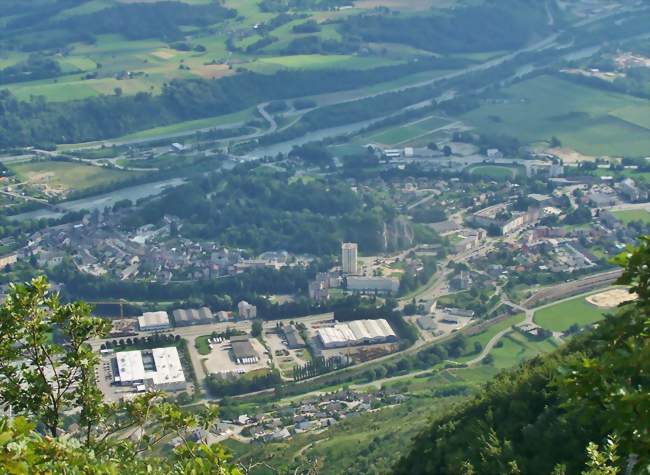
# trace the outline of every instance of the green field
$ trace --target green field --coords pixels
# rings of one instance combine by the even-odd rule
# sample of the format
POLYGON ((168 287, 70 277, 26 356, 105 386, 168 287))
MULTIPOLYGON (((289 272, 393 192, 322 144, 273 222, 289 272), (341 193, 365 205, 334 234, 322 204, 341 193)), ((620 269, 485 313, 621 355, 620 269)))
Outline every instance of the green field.
POLYGON ((78 163, 43 160, 8 164, 8 168, 15 173, 21 181, 28 181, 34 185, 39 185, 62 192, 75 191, 119 182, 142 174, 142 172, 131 172, 78 163))
POLYGON ((567 301, 543 308, 535 312, 534 321, 542 327, 552 331, 563 332, 576 323, 581 327, 587 326, 602 320, 603 316, 611 310, 597 307, 587 302, 584 295, 567 301))
POLYGON ((276 56, 268 57, 262 57, 244 66, 249 70, 262 73, 271 73, 281 69, 368 69, 383 66, 398 64, 398 62, 381 58, 371 57, 365 57, 349 55, 328 55, 311 54, 307 55, 276 56))
POLYGON ((364 138, 366 140, 377 142, 386 145, 391 146, 406 143, 416 138, 427 134, 434 130, 449 124, 449 120, 441 117, 431 116, 430 117, 409 123, 405 125, 389 128, 364 138))
POLYGON ((516 314, 490 326, 484 331, 475 335, 469 336, 466 343, 466 349, 469 353, 455 360, 461 363, 475 358, 478 354, 474 353, 474 343, 479 342, 483 348, 492 338, 500 332, 514 325, 523 321, 525 317, 524 314, 516 314))
POLYGON ((624 211, 616 211, 612 213, 615 217, 626 225, 633 221, 640 221, 645 224, 650 223, 650 212, 643 210, 626 210, 624 211))
POLYGON ((541 76, 513 85, 505 90, 505 99, 494 103, 487 103, 461 117, 483 132, 498 134, 504 133, 531 142, 548 140, 553 136, 559 137, 563 145, 588 155, 646 156, 650 147, 650 128, 646 128, 650 101, 622 94, 604 91, 578 84, 552 76, 541 76))
POLYGON ((510 368, 541 353, 548 353, 557 349, 559 345, 554 339, 548 339, 541 341, 532 341, 520 333, 514 331, 506 335, 501 339, 502 345, 493 349, 490 353, 494 359, 492 365, 497 368, 502 369, 510 368))
POLYGON ((471 175, 480 176, 488 179, 499 180, 507 180, 514 179, 518 173, 518 168, 504 166, 492 165, 481 165, 470 168, 471 175))
POLYGON ((207 339, 212 337, 209 335, 204 335, 197 337, 195 341, 195 346, 197 350, 197 352, 201 355, 207 355, 211 352, 208 341, 209 340, 207 339))

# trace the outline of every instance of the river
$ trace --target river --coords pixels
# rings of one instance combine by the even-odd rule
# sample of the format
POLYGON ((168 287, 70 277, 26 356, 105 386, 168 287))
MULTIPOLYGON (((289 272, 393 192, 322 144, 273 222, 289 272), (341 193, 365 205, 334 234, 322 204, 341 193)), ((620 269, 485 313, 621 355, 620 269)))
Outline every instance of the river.
MULTIPOLYGON (((160 194, 164 189, 182 184, 185 180, 182 178, 174 178, 167 180, 158 182, 146 183, 120 189, 103 194, 81 199, 61 202, 56 204, 57 208, 63 209, 67 212, 79 211, 85 209, 91 211, 97 209, 102 209, 113 206, 117 202, 126 199, 128 199, 134 202, 140 199, 160 194)), ((46 208, 36 210, 19 214, 13 216, 9 216, 9 219, 16 220, 39 219, 44 218, 61 218, 65 213, 46 208)))

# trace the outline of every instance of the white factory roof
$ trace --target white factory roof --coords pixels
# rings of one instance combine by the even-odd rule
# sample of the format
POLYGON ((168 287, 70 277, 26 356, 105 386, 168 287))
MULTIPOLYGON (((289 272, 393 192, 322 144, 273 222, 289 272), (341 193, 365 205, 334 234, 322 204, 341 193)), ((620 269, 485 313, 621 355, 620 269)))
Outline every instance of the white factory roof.
POLYGON ((344 323, 339 323, 331 327, 326 327, 318 329, 318 335, 326 346, 338 344, 354 344, 370 340, 380 341, 392 337, 396 337, 396 334, 385 319, 379 319, 377 320, 360 320, 344 323))
POLYGON ((142 316, 138 317, 139 327, 142 329, 150 327, 154 327, 169 326, 170 323, 168 314, 164 311, 159 311, 155 312, 144 312, 142 316))
POLYGON ((120 381, 124 383, 135 381, 152 380, 154 385, 160 385, 183 382, 185 379, 177 349, 174 347, 168 347, 164 348, 157 348, 150 350, 155 366, 153 370, 145 370, 142 351, 129 351, 117 353, 117 362, 120 381))

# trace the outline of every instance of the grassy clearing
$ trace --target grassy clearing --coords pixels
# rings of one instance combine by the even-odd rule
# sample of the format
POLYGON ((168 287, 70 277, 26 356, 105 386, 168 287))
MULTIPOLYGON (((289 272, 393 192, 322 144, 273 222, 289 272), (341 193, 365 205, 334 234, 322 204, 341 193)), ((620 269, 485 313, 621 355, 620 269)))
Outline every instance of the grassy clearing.
POLYGON ((612 213, 615 217, 626 225, 633 221, 640 221, 644 223, 650 223, 650 212, 643 210, 626 210, 624 211, 617 211, 612 213))
POLYGON ((467 338, 466 349, 470 353, 454 360, 462 363, 478 356, 474 351, 474 346, 476 342, 480 343, 482 347, 485 347, 492 338, 500 332, 511 327, 516 324, 522 322, 525 318, 524 314, 520 313, 509 317, 495 324, 490 326, 484 331, 475 335, 473 335, 467 338))
POLYGON ((540 76, 511 86, 505 90, 506 100, 483 105, 478 109, 463 115, 463 118, 483 132, 500 133, 507 129, 508 134, 530 142, 545 141, 556 135, 566 146, 588 155, 645 156, 650 148, 650 132, 637 124, 646 122, 643 113, 650 110, 650 101, 622 94, 604 91, 577 84, 552 76, 540 76), (625 121, 619 116, 628 116, 625 121))
POLYGON ((543 308, 535 312, 534 321, 539 325, 549 330, 561 332, 565 331, 574 324, 584 327, 600 321, 610 309, 596 307, 585 300, 585 296, 580 296, 573 299, 543 308))
POLYGON ((8 166, 18 177, 22 181, 28 181, 32 184, 37 184, 64 192, 67 191, 80 190, 122 181, 141 174, 141 172, 132 172, 88 165, 81 163, 46 161, 33 161, 10 164, 8 166))
POLYGON ((362 57, 350 55, 330 55, 309 54, 301 55, 262 57, 246 65, 247 69, 257 72, 266 73, 271 73, 281 69, 369 69, 387 65, 400 64, 396 61, 388 60, 382 58, 370 57, 362 57))
POLYGON ((212 337, 209 335, 204 335, 197 337, 195 341, 195 347, 200 355, 206 355, 210 354, 211 350, 209 346, 208 339, 212 337))
POLYGON ((235 113, 219 116, 202 119, 192 120, 145 130, 124 136, 113 141, 118 143, 141 139, 148 139, 160 136, 173 136, 173 134, 177 134, 214 127, 232 125, 245 122, 254 118, 254 112, 255 108, 249 108, 235 113))
POLYGON ((541 353, 548 353, 553 351, 559 347, 558 343, 552 339, 548 339, 541 341, 531 341, 525 336, 516 332, 512 332, 501 339, 502 345, 493 349, 491 353, 494 358, 492 365, 496 368, 501 369, 510 368, 541 353))

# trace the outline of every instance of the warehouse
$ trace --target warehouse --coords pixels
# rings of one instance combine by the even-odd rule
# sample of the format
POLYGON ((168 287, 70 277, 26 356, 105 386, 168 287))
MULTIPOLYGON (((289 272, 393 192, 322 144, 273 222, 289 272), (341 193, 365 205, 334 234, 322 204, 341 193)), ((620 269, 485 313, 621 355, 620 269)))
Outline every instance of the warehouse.
POLYGON ((232 348, 233 357, 235 361, 240 364, 251 364, 259 362, 259 356, 247 336, 233 336, 230 340, 232 348))
POLYGON ((149 350, 120 352, 116 354, 117 374, 114 379, 116 383, 125 386, 144 384, 155 389, 161 389, 176 390, 185 389, 185 378, 177 349, 174 346, 149 350))
POLYGON ((214 322, 213 313, 208 307, 204 307, 197 309, 178 309, 173 311, 174 322, 177 327, 201 324, 208 324, 214 322))
POLYGON ((283 329, 285 337, 287 341, 287 345, 289 349, 295 349, 304 348, 306 345, 304 340, 297 328, 292 325, 288 326, 283 329))
POLYGON ((338 323, 331 327, 326 327, 318 329, 317 333, 320 340, 325 348, 333 348, 357 345, 383 343, 397 340, 396 334, 385 319, 379 319, 375 320, 359 320, 346 323, 338 323))
POLYGON ((138 317, 138 322, 140 331, 155 331, 167 329, 171 328, 171 324, 167 312, 163 311, 159 311, 155 312, 144 312, 142 316, 138 317))

